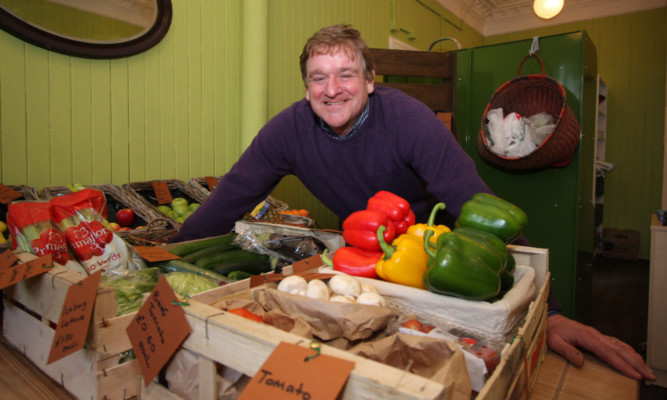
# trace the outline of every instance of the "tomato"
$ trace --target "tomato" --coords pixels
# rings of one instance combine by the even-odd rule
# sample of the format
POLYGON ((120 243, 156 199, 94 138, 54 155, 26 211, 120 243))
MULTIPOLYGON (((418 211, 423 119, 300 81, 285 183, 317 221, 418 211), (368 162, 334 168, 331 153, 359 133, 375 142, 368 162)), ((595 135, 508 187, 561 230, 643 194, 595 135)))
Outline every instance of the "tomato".
POLYGON ((232 309, 228 310, 228 312, 257 322, 261 322, 264 323, 264 321, 262 317, 256 314, 251 312, 244 308, 234 308, 236 309, 232 309))
POLYGON ((133 210, 128 208, 127 208, 119 210, 116 214, 116 219, 119 225, 123 227, 130 227, 133 223, 135 218, 135 214, 133 210))
POLYGON ((422 323, 416 319, 410 319, 408 320, 402 324, 403 327, 407 329, 417 330, 418 331, 423 332, 424 327, 422 323))
POLYGON ((424 333, 428 333, 434 329, 435 329, 435 326, 429 325, 425 325, 422 330, 424 333))
POLYGON ((495 368, 498 364, 500 360, 499 354, 495 350, 485 345, 483 345, 472 349, 471 352, 484 361, 488 371, 491 373, 495 368))

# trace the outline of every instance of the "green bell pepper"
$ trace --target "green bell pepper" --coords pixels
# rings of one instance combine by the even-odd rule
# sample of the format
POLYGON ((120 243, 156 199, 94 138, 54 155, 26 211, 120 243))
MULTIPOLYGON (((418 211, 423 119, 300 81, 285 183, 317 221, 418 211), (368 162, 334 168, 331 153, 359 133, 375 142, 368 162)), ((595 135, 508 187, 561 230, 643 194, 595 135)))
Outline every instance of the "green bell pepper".
POLYGON ((487 232, 492 233, 502 239, 505 243, 509 243, 519 237, 523 228, 527 223, 527 216, 523 210, 508 201, 487 193, 477 193, 468 201, 463 204, 460 214, 456 222, 456 226, 475 228, 487 232))
POLYGON ((424 276, 424 283, 427 289, 435 293, 449 295, 471 300, 490 300, 499 294, 501 290, 501 277, 505 272, 507 261, 507 252, 505 244, 497 237, 490 233, 470 228, 457 228, 453 231, 442 233, 439 237, 435 246, 429 240, 433 234, 433 230, 427 230, 424 235, 424 247, 429 257, 428 268, 424 276))

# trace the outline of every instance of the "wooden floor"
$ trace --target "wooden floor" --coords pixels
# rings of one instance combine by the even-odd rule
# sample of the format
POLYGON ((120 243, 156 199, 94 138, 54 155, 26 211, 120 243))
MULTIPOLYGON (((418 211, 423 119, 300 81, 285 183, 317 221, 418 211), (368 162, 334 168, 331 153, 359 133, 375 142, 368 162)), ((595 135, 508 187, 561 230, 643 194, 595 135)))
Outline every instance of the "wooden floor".
POLYGON ((5 400, 70 400, 75 399, 69 393, 54 381, 50 379, 38 368, 19 352, 1 339, 0 340, 0 361, 0 387, 2 390, 1 398, 5 400))
MULTIPOLYGON (((599 257, 592 258, 582 256, 577 276, 577 289, 575 297, 575 319, 592 326, 604 333, 619 338, 632 346, 639 353, 645 357, 647 334, 649 277, 649 260, 632 261, 599 257)), ((640 400, 667 400, 667 388, 640 384, 640 400)))

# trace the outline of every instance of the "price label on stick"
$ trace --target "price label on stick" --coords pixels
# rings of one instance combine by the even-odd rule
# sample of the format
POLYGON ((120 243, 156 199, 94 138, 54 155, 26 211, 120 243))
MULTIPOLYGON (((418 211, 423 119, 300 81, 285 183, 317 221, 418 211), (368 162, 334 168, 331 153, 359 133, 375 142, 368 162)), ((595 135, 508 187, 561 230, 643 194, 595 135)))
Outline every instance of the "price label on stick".
POLYGON ((52 253, 47 254, 24 263, 16 264, 18 258, 13 254, 11 250, 6 250, 0 257, 0 290, 32 277, 38 275, 48 272, 53 265, 52 253))
POLYGON ((239 397, 239 400, 256 399, 271 399, 275 400, 288 399, 316 399, 321 400, 336 399, 354 367, 354 362, 320 354, 319 345, 315 345, 310 348, 287 343, 281 341, 254 376, 239 397))
POLYGON ((218 184, 218 182, 216 178, 211 176, 206 176, 205 179, 210 192, 213 192, 216 188, 218 184))
POLYGON ((150 262, 156 262, 170 260, 179 259, 180 257, 173 254, 159 247, 151 246, 134 246, 135 251, 144 259, 150 262))
POLYGON ((167 182, 163 181, 152 181, 152 185, 158 204, 167 204, 172 202, 173 198, 169 189, 167 182))
POLYGON ((47 363, 49 364, 77 351, 83 348, 86 339, 95 302, 99 282, 101 275, 101 270, 81 281, 70 286, 67 292, 63 306, 55 332, 47 363))
POLYGON ((160 279, 148 298, 127 327, 126 331, 143 375, 145 385, 148 386, 161 369, 178 349, 191 330, 182 307, 164 275, 160 279))
POLYGON ((4 184, 0 183, 0 203, 7 204, 14 200, 15 200, 22 197, 23 195, 19 192, 4 184))

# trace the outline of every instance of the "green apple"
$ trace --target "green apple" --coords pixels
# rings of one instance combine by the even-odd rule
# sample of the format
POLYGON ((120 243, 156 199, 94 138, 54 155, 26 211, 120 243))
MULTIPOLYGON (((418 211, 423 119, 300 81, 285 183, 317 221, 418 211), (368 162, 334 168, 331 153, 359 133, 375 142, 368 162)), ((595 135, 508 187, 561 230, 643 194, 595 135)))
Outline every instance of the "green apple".
POLYGON ((183 216, 186 212, 190 211, 190 210, 187 205, 181 205, 177 204, 177 205, 173 207, 173 211, 177 213, 179 216, 183 216))
POLYGON ((194 202, 189 204, 189 209, 194 212, 196 210, 200 207, 200 203, 194 202))
POLYGON ((186 208, 188 206, 188 202, 187 199, 181 197, 177 197, 172 200, 171 205, 172 209, 174 209, 178 206, 182 206, 183 204, 186 208))
POLYGON ((158 211, 164 215, 168 215, 168 213, 172 211, 170 207, 166 205, 159 205, 157 208, 158 211))

